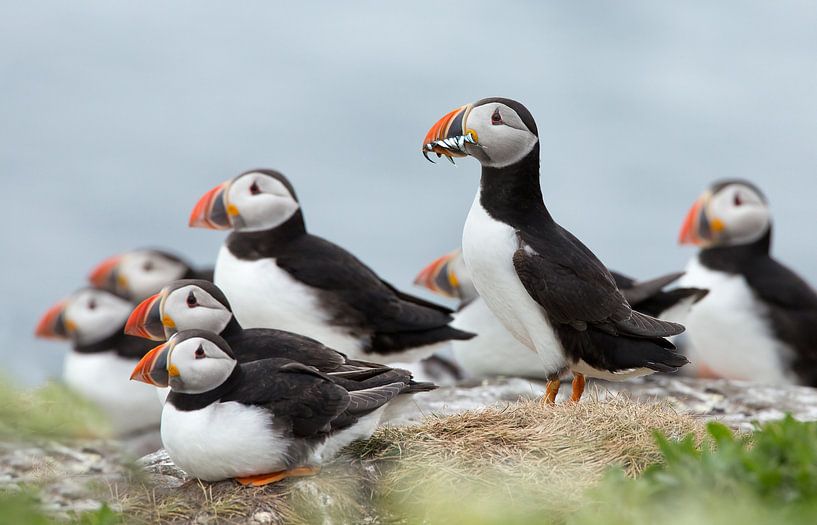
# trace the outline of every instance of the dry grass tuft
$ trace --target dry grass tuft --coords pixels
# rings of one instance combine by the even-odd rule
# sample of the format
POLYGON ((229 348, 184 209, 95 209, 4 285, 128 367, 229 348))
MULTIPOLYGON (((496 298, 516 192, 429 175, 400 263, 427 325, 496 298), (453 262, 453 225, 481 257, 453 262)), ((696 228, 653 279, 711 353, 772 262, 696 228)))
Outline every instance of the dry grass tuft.
POLYGON ((617 395, 600 402, 591 396, 581 403, 546 406, 537 401, 525 401, 444 417, 430 417, 422 425, 398 428, 382 427, 370 440, 353 445, 347 455, 326 466, 319 476, 300 480, 288 480, 272 487, 247 489, 230 482, 211 484, 189 482, 179 489, 132 491, 121 501, 127 515, 143 521, 164 523, 191 520, 200 515, 219 519, 219 523, 244 522, 256 512, 271 512, 276 523, 359 522, 364 520, 444 522, 447 517, 461 522, 470 514, 482 516, 503 510, 497 506, 497 496, 503 505, 546 504, 556 518, 577 509, 586 489, 594 485, 610 467, 620 467, 629 475, 635 475, 660 458, 652 433, 657 430, 672 438, 692 433, 703 436, 703 424, 689 416, 677 413, 666 403, 645 404, 617 395))

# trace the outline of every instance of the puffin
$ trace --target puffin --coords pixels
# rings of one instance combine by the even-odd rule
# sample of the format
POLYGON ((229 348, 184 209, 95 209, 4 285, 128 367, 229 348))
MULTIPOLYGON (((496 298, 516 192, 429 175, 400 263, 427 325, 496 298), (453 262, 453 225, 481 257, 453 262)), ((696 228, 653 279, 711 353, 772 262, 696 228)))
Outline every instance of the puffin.
POLYGON ((538 354, 548 381, 544 402, 554 403, 561 377, 572 370, 573 378, 571 400, 579 401, 584 390, 586 376, 612 380, 620 380, 656 372, 673 372, 689 362, 667 338, 684 332, 681 324, 661 320, 632 309, 607 268, 582 242, 554 220, 544 202, 539 182, 539 139, 536 124, 530 112, 519 102, 505 98, 486 98, 451 111, 430 128, 422 145, 422 153, 430 160, 429 154, 450 157, 474 156, 482 166, 481 180, 463 230, 462 247, 463 257, 477 291, 493 314, 518 341, 538 354))
POLYGON ((383 280, 371 269, 342 247, 307 232, 300 203, 291 182, 278 171, 254 168, 209 190, 196 204, 190 216, 189 226, 231 231, 220 249, 215 267, 214 282, 229 298, 236 318, 244 328, 274 328, 302 334, 355 358, 367 358, 385 362, 409 362, 419 360, 447 347, 452 340, 468 340, 474 335, 451 327, 452 310, 402 292, 383 280))
MULTIPOLYGON (((413 282, 441 296, 459 300, 459 305, 454 315, 455 319, 451 326, 479 334, 471 341, 455 341, 452 346, 456 361, 469 376, 480 378, 496 376, 509 376, 545 379, 538 355, 517 341, 499 322, 478 294, 462 257, 461 249, 456 249, 436 259, 422 270, 413 282)), ((696 302, 706 295, 706 290, 695 288, 663 289, 682 277, 683 272, 676 272, 645 281, 640 281, 610 270, 622 293, 631 305, 640 312, 659 317, 665 312, 678 312, 677 316, 681 316, 696 302)))
POLYGON ((82 288, 48 309, 39 322, 34 333, 37 337, 71 341, 72 347, 64 359, 63 378, 66 385, 101 409, 111 423, 113 432, 122 437, 158 429, 161 413, 161 404, 153 389, 127 381, 134 365, 155 345, 141 338, 125 335, 123 329, 132 307, 131 303, 107 291, 90 288, 82 288))
POLYGON ((130 301, 138 302, 157 292, 166 284, 179 279, 198 279, 213 280, 213 268, 195 268, 184 259, 171 252, 161 249, 136 249, 103 259, 92 271, 88 277, 90 284, 97 288, 108 290, 130 301))
POLYGON ((694 202, 687 214, 679 234, 679 244, 697 246, 700 250, 688 263, 680 285, 707 287, 711 292, 692 308, 686 320, 692 356, 715 376, 760 382, 817 386, 817 293, 802 278, 771 256, 772 222, 767 198, 757 186, 747 180, 728 179, 715 182, 694 202))
POLYGON ((233 478, 244 485, 261 486, 288 478, 317 474, 322 463, 331 459, 345 446, 356 440, 370 438, 384 408, 400 395, 413 393, 419 387, 411 385, 410 374, 386 377, 380 383, 365 389, 349 391, 327 375, 296 360, 273 358, 240 363, 226 341, 216 334, 203 330, 185 330, 177 333, 145 355, 132 371, 131 379, 171 390, 162 412, 161 433, 163 445, 174 463, 192 477, 207 481, 216 481, 233 478))
POLYGON ((125 334, 163 342, 182 330, 198 329, 216 333, 228 343, 236 359, 240 362, 248 362, 262 359, 277 358, 296 360, 331 376, 349 389, 360 389, 371 383, 370 378, 394 371, 391 367, 367 361, 349 359, 342 353, 334 350, 311 338, 282 330, 261 328, 244 329, 234 317, 228 298, 213 282, 192 279, 176 281, 166 286, 158 293, 146 299, 133 310, 125 326, 125 334))

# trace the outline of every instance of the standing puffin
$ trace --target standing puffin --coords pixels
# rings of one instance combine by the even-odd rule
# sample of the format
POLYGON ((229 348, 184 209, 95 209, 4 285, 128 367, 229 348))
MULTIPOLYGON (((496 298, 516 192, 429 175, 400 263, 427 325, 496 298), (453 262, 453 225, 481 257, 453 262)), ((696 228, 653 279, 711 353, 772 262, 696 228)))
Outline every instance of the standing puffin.
POLYGON ((162 387, 170 386, 171 391, 164 406, 161 421, 161 435, 164 446, 173 462, 192 477, 208 481, 236 478, 241 484, 260 486, 290 477, 316 474, 322 464, 354 440, 368 438, 374 430, 384 407, 399 395, 414 392, 408 373, 363 390, 349 391, 324 374, 299 362, 286 359, 267 359, 243 363, 237 361, 228 344, 218 335, 203 330, 188 330, 177 334, 145 355, 132 372, 131 379, 162 387))
POLYGON ((291 183, 281 174, 272 170, 258 169, 246 172, 212 189, 199 200, 190 217, 190 226, 232 231, 221 248, 215 270, 215 282, 230 300, 235 315, 243 327, 276 328, 305 335, 356 358, 377 356, 378 360, 390 362, 419 360, 448 345, 449 341, 468 339, 474 335, 450 327, 451 310, 401 292, 378 277, 373 271, 344 249, 306 231, 301 207, 291 183))
POLYGON ((89 281, 94 287, 107 290, 131 301, 137 302, 159 291, 165 285, 178 279, 203 279, 212 281, 213 269, 195 269, 186 261, 174 254, 164 250, 154 249, 136 249, 107 258, 97 265, 88 276, 89 281))
POLYGON ((521 103, 504 98, 488 98, 453 110, 436 123, 427 134, 422 149, 426 157, 430 152, 451 157, 471 155, 483 165, 480 185, 465 224, 462 244, 463 256, 477 290, 495 316, 522 344, 538 353, 549 381, 545 401, 554 402, 560 376, 572 369, 574 377, 571 399, 579 400, 584 389, 584 375, 615 380, 661 371, 674 371, 688 362, 665 337, 682 333, 683 326, 633 311, 609 271, 584 244, 554 221, 544 204, 539 183, 539 138, 534 118, 521 103))
MULTIPOLYGON (((454 341, 453 350, 457 363, 472 377, 511 376, 546 378, 537 354, 516 340, 500 323, 477 293, 463 259, 461 250, 457 249, 436 259, 420 272, 414 282, 440 295, 458 299, 460 303, 451 326, 478 334, 476 338, 469 341, 454 341)), ((664 288, 682 276, 681 271, 645 281, 639 281, 615 272, 611 272, 621 292, 635 310, 660 317, 662 313, 671 310, 682 317, 693 304, 706 295, 707 291, 695 288, 678 288, 664 292, 664 288)))
POLYGON ((693 307, 686 321, 694 358, 716 375, 722 377, 773 383, 792 383, 817 387, 817 293, 797 275, 770 256, 772 226, 767 199, 755 185, 745 180, 724 180, 715 183, 697 199, 687 214, 680 233, 679 243, 700 246, 700 251, 688 264, 680 285, 707 287, 710 291, 709 295, 693 307))
POLYGON ((229 344, 236 359, 243 363, 262 359, 281 358, 295 360, 329 375, 349 389, 358 389, 369 384, 368 380, 375 376, 392 371, 390 367, 365 361, 353 360, 311 338, 282 330, 261 328, 243 329, 234 316, 230 304, 223 292, 213 283, 202 280, 179 280, 166 286, 157 294, 146 299, 132 311, 125 328, 125 333, 158 341, 165 341, 178 332, 195 329, 216 333, 229 344))
POLYGON ((153 389, 127 381, 132 368, 153 346, 149 341, 123 334, 123 328, 132 308, 132 304, 106 291, 84 287, 50 308, 40 320, 35 332, 38 337, 71 340, 72 348, 65 358, 63 373, 63 378, 68 387, 77 392, 100 408, 108 418, 117 434, 121 436, 158 428, 161 411, 160 403, 153 389))

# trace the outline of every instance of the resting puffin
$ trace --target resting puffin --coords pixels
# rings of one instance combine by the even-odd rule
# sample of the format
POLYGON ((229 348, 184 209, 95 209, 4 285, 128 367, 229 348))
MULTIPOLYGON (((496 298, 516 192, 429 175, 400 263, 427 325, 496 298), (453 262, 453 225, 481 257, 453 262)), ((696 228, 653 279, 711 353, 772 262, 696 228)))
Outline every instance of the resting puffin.
POLYGON ((686 321, 694 358, 716 375, 722 377, 773 383, 793 383, 817 387, 817 294, 808 284, 770 255, 772 225, 767 199, 757 187, 748 181, 731 179, 716 182, 696 200, 687 215, 680 233, 680 243, 699 246, 701 250, 688 264, 680 285, 708 287, 709 295, 693 307, 686 321))
POLYGON ((199 200, 190 217, 190 226, 197 227, 233 230, 221 248, 215 270, 215 282, 230 299, 235 316, 244 327, 278 328, 311 337, 354 358, 367 357, 389 362, 418 360, 446 347, 451 340, 469 339, 474 335, 450 327, 451 310, 401 292, 378 277, 373 271, 344 249, 319 237, 307 233, 300 204, 291 183, 280 173, 272 170, 258 169, 246 172, 212 189, 199 200))
POLYGON ((77 291, 48 310, 38 323, 35 333, 38 337, 71 340, 73 349, 66 355, 63 372, 63 379, 68 386, 99 407, 108 417, 116 433, 122 436, 156 428, 159 424, 161 405, 152 389, 127 381, 133 367, 153 346, 149 341, 123 334, 123 327, 133 304, 103 290, 85 288, 77 291))
POLYGON ((165 341, 178 332, 194 329, 199 329, 216 333, 229 344, 238 362, 248 362, 261 359, 282 358, 294 360, 330 375, 347 388, 356 389, 368 385, 367 380, 377 375, 394 370, 384 365, 351 359, 313 339, 282 330, 261 328, 243 329, 233 315, 230 304, 223 292, 212 282, 201 280, 180 280, 167 285, 157 294, 146 299, 132 311, 125 328, 125 333, 158 341, 165 341))
POLYGON ((165 250, 153 249, 136 249, 107 258, 97 265, 89 275, 89 281, 94 287, 107 290, 131 301, 137 302, 157 292, 166 284, 179 279, 202 279, 213 281, 213 270, 209 268, 197 269, 178 256, 165 250))
POLYGON ((328 376, 297 361, 278 358, 239 363, 226 341, 216 334, 201 330, 187 330, 177 334, 145 355, 132 372, 131 378, 156 386, 172 388, 161 417, 161 435, 164 446, 173 462, 191 476, 208 481, 236 478, 241 484, 259 486, 289 477, 315 474, 323 461, 329 460, 352 441, 370 437, 385 406, 399 395, 416 391, 407 372, 401 377, 391 377, 377 385, 363 390, 349 391, 328 376))
POLYGON ((633 310, 618 288, 612 275, 584 244, 554 221, 544 204, 539 183, 539 137, 533 117, 521 103, 506 98, 488 98, 453 110, 436 123, 427 134, 422 149, 426 157, 429 152, 450 157, 471 155, 483 165, 480 185, 465 224, 462 244, 463 256, 477 291, 500 322, 526 347, 536 351, 550 381, 545 400, 552 403, 558 390, 558 378, 570 369, 574 375, 572 399, 578 400, 583 392, 585 375, 615 380, 661 371, 674 371, 688 362, 665 337, 681 334, 684 326, 660 320, 633 310))
MULTIPOLYGON (((477 293, 463 259, 461 250, 457 249, 436 259, 420 272, 414 282, 440 295, 458 299, 460 303, 451 326, 478 334, 476 338, 469 341, 454 341, 453 351, 457 361, 466 373, 472 377, 513 376, 537 378, 546 378, 538 355, 517 341, 499 322, 477 293)), ((693 304, 707 294, 706 290, 695 288, 678 288, 666 291, 664 289, 684 274, 678 272, 641 282, 616 272, 611 272, 621 292, 635 310, 659 317, 669 309, 683 317, 693 304)))

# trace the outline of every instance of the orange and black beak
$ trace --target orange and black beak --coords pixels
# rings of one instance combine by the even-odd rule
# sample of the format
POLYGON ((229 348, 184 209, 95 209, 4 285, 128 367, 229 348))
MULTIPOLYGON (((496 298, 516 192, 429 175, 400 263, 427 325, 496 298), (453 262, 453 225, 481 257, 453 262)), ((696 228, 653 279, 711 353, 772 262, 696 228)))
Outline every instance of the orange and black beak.
POLYGON ((47 310, 38 323, 35 332, 36 337, 58 339, 67 339, 75 329, 73 323, 65 318, 65 311, 68 301, 64 300, 59 302, 47 310))
POLYGON ((167 387, 169 384, 169 379, 170 375, 168 363, 168 356, 172 346, 168 342, 159 345, 151 350, 146 354, 142 358, 137 364, 132 373, 130 379, 140 381, 158 387, 167 387))
POLYGON ((414 280, 414 284, 422 286, 444 297, 461 298, 461 293, 459 281, 453 267, 453 261, 460 256, 460 251, 456 250, 435 260, 423 269, 414 280))
POLYGON ((466 144, 478 145, 478 138, 476 132, 467 127, 467 118, 473 106, 471 103, 449 112, 433 125, 426 135, 423 142, 422 151, 425 157, 433 162, 427 153, 436 153, 437 157, 444 155, 453 162, 453 157, 463 157, 468 155, 465 149, 466 144))
MULTIPOLYGON (((130 335, 158 341, 163 341, 166 339, 163 320, 161 314, 161 303, 164 297, 164 290, 144 300, 134 309, 129 317, 125 326, 125 333, 130 335)), ((172 321, 168 319, 168 324, 172 324, 172 321)))
POLYGON ((190 216, 189 223, 189 227, 195 227, 219 230, 232 229, 233 225, 232 222, 233 218, 239 215, 237 208, 231 205, 227 202, 228 191, 232 182, 231 180, 219 185, 204 194, 199 200, 195 206, 190 216))
POLYGON ((707 191, 698 198, 693 204, 686 215, 679 234, 679 244, 690 244, 700 246, 706 246, 712 244, 715 239, 724 229, 725 225, 720 219, 710 217, 707 211, 710 200, 712 196, 711 192, 707 191))
POLYGON ((116 290, 120 288, 126 288, 127 284, 126 279, 119 274, 119 269, 122 259, 122 255, 116 255, 108 258, 99 263, 89 275, 89 282, 95 287, 110 290, 116 290))

